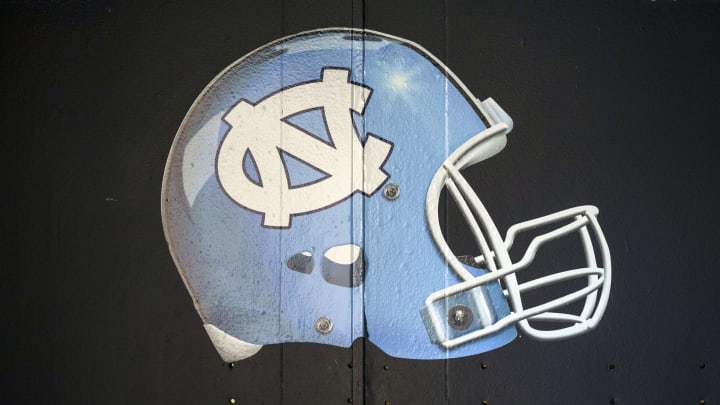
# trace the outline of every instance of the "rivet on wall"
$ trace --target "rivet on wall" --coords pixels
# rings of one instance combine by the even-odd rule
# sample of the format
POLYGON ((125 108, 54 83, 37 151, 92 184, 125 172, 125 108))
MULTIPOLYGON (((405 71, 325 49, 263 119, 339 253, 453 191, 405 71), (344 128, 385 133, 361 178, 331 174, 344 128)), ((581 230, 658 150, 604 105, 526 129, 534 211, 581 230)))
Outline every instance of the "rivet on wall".
POLYGON ((706 401, 703 399, 702 399, 698 402, 701 404, 706 404, 706 401))
POLYGON ((236 402, 237 401, 233 398, 229 398, 228 402, 231 404, 235 404, 236 402))
POLYGON ((485 363, 482 363, 481 365, 481 369, 487 369, 488 367, 489 366, 485 363))
POLYGON ((385 370, 389 370, 390 368, 390 366, 388 365, 384 365, 383 368, 385 370))
POLYGON ((234 368, 234 364, 235 363, 231 362, 229 364, 228 362, 228 366, 230 369, 234 368))
POLYGON ((704 369, 706 366, 704 362, 703 362, 699 364, 699 367, 702 369, 704 369))
MULTIPOLYGON (((614 363, 608 363, 607 367, 610 372, 612 372, 615 370, 616 366, 614 363)), ((613 397, 612 396, 609 400, 609 404, 615 404, 617 403, 615 398, 613 397)))

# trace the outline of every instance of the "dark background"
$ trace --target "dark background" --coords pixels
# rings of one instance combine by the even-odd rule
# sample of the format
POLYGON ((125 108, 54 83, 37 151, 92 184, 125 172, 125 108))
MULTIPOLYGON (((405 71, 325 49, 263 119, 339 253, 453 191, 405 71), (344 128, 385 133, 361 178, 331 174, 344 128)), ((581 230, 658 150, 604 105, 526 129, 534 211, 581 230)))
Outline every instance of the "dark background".
MULTIPOLYGON (((677 404, 720 403, 720 357, 718 165, 720 114, 720 3, 699 1, 528 2, 337 0, 277 1, 0 2, 1 201, 0 312, 0 403, 164 403, 221 404, 230 402, 261 404, 481 404, 677 404), (250 359, 228 366, 215 353, 170 257, 160 222, 160 192, 164 163, 177 128, 196 96, 225 66, 262 44, 297 31, 330 26, 366 27, 416 41, 443 60, 479 98, 494 97, 514 117, 515 125, 505 152, 469 170, 470 181, 487 192, 487 205, 501 226, 579 204, 595 203, 613 255, 613 285, 608 310, 597 331, 570 340, 550 343, 521 338, 495 351, 452 361, 414 361, 390 358, 368 342, 360 340, 351 349, 305 344, 268 345, 250 359)), ((461 239, 450 227, 449 239, 461 239)))

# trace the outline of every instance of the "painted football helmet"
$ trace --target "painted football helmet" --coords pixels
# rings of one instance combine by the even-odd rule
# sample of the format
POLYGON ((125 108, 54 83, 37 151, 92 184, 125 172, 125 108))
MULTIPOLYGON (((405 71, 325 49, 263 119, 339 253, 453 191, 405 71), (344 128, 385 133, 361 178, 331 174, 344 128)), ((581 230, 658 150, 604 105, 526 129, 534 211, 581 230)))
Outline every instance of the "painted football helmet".
POLYGON ((162 214, 165 233, 173 257, 211 339, 224 361, 234 361, 254 355, 263 345, 290 342, 311 342, 349 347, 356 338, 365 337, 391 356, 420 359, 444 359, 477 354, 505 345, 521 333, 544 341, 579 335, 597 326, 608 302, 611 275, 609 251, 592 206, 577 207, 511 226, 504 238, 461 171, 502 151, 513 121, 493 99, 478 100, 440 60, 410 41, 374 31, 334 28, 294 34, 259 48, 227 67, 203 91, 188 112, 176 136, 167 161, 162 190, 162 214), (567 235, 576 235, 584 257, 579 267, 534 277, 529 269, 541 245, 567 235), (469 257, 458 257, 447 243, 438 215, 443 193, 460 211, 477 248, 469 257), (522 300, 526 293, 569 282, 572 288, 560 296, 530 306, 522 300), (518 234, 537 231, 517 261, 509 254, 518 234))

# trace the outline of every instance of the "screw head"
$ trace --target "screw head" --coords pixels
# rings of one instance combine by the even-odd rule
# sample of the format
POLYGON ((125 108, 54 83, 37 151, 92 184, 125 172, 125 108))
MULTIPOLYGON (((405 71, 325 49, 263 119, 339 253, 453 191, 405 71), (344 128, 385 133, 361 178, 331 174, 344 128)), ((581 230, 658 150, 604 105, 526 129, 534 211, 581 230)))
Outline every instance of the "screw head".
POLYGON ((389 183, 384 187, 383 192, 384 197, 388 199, 389 200, 394 200, 398 198, 400 194, 400 189, 398 185, 393 183, 389 183))
POLYGON ((469 327, 473 320, 473 314, 471 310, 467 307, 463 305, 456 305, 451 308, 448 312, 448 323, 453 329, 460 330, 464 330, 469 327))
POLYGON ((316 321, 315 326, 316 330, 320 333, 322 334, 326 334, 330 333, 333 327, 333 325, 332 321, 328 318, 324 316, 322 316, 316 321))

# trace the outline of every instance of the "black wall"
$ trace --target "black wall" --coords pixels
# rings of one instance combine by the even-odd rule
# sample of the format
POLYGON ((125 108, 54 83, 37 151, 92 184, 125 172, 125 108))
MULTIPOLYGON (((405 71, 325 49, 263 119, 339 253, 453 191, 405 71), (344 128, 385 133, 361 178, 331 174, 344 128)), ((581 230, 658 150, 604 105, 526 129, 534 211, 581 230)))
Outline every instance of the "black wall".
POLYGON ((0 3, 1 198, 0 314, 2 403, 212 403, 321 404, 480 404, 679 404, 720 403, 720 308, 718 152, 720 144, 720 3, 698 1, 528 2, 334 0, 281 2, 276 0, 211 2, 13 1, 0 3), (478 97, 494 96, 513 117, 516 124, 504 153, 470 170, 471 182, 485 190, 489 208, 502 226, 578 204, 593 203, 601 208, 600 220, 612 250, 614 269, 610 303, 600 329, 578 338, 549 344, 521 338, 491 353, 449 361, 410 361, 388 357, 369 342, 359 341, 350 349, 303 344, 268 346, 253 358, 229 366, 220 360, 208 339, 167 250, 160 219, 160 188, 166 155, 183 116, 203 87, 228 64, 259 46, 287 34, 327 26, 364 27, 411 39, 444 60, 478 97))

